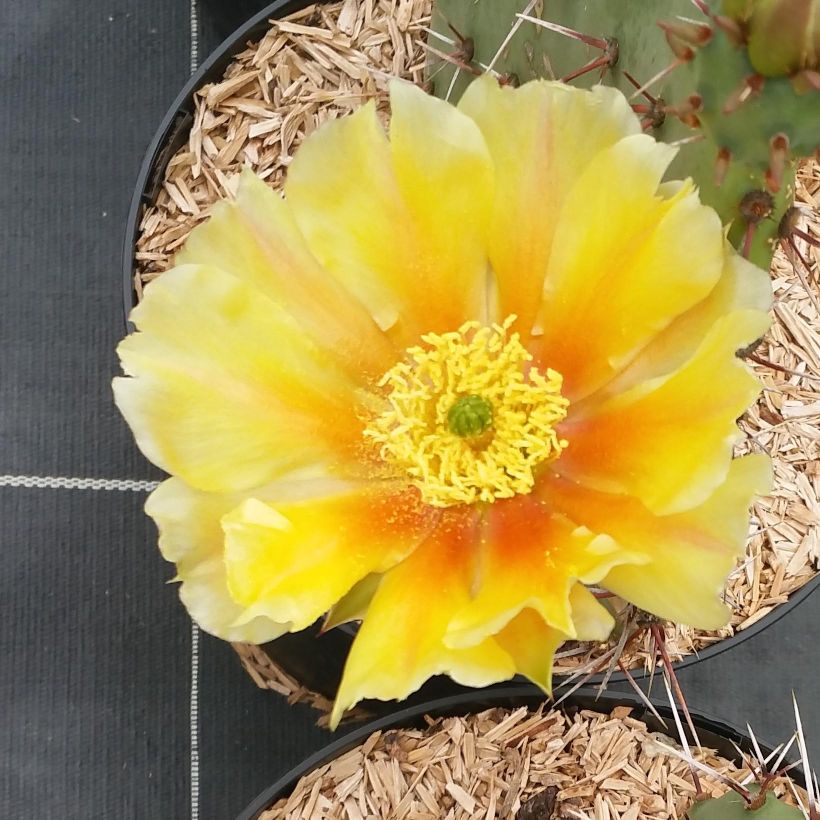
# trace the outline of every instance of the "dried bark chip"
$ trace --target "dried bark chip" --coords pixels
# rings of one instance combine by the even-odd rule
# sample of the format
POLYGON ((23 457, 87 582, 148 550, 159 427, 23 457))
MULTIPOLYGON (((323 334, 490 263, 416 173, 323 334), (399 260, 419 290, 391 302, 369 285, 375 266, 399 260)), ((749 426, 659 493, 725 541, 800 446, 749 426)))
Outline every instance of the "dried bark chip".
POLYGON ((516 816, 516 820, 551 820, 556 809, 558 789, 556 786, 550 786, 542 792, 535 794, 523 803, 516 816))

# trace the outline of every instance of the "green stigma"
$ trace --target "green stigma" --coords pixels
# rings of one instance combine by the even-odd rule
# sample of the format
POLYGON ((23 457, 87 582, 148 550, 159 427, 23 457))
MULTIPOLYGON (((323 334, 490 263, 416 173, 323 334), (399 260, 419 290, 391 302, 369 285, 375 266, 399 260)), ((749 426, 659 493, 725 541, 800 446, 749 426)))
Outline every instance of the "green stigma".
POLYGON ((455 434, 461 437, 467 437, 478 436, 487 430, 492 424, 493 419, 492 406, 485 398, 477 395, 468 395, 460 398, 455 402, 448 412, 448 421, 449 429, 455 434))

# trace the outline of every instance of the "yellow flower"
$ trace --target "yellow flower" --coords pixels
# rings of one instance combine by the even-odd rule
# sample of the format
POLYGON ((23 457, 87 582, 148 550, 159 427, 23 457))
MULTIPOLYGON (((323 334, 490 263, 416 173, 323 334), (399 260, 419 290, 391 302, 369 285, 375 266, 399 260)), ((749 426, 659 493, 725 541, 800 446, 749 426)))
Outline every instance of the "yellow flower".
POLYGON ((403 698, 433 674, 445 673, 467 685, 483 685, 522 673, 549 690, 553 651, 564 639, 604 640, 613 620, 585 585, 600 585, 658 616, 710 629, 728 620, 718 594, 746 536, 750 498, 768 486, 769 462, 758 455, 732 461, 737 418, 754 399, 760 386, 734 353, 765 333, 769 279, 727 247, 717 214, 701 204, 690 182, 660 182, 675 151, 644 134, 623 96, 610 88, 583 90, 537 81, 513 91, 487 78, 474 82, 457 108, 396 82, 388 139, 372 105, 322 128, 305 142, 289 170, 284 200, 246 172, 236 202, 217 206, 210 221, 193 232, 175 267, 152 284, 132 318, 138 330, 118 348, 126 376, 115 380, 116 399, 146 456, 173 476, 150 497, 146 510, 158 522, 162 554, 177 565, 183 602, 203 628, 226 639, 262 642, 307 626, 329 611, 330 622, 363 617, 340 688, 333 720, 362 697, 403 698))

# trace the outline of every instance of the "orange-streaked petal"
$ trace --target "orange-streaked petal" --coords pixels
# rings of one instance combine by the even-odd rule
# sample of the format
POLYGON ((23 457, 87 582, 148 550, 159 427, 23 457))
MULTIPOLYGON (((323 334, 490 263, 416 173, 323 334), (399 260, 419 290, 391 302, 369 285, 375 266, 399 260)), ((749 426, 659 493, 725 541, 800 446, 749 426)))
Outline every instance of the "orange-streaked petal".
POLYGON ((627 137, 593 157, 563 202, 555 232, 561 241, 555 243, 551 255, 540 322, 544 335, 531 344, 539 366, 554 368, 564 375, 564 394, 573 401, 585 396, 611 379, 652 337, 663 330, 676 317, 703 299, 716 284, 723 266, 723 235, 719 218, 713 210, 701 205, 691 184, 682 185, 668 199, 658 195, 659 182, 675 150, 652 140, 647 134, 627 137))
POLYGON ((524 608, 495 635, 495 642, 512 658, 517 673, 523 675, 549 695, 552 691, 552 684, 554 657, 557 650, 568 638, 564 633, 548 625, 537 611, 530 608, 524 608))
POLYGON ((323 630, 329 630, 346 623, 363 620, 370 604, 381 582, 382 575, 377 573, 371 573, 360 580, 330 609, 323 623, 323 630))
MULTIPOLYGON (((723 272, 717 284, 705 299, 674 320, 668 328, 654 337, 626 368, 602 389, 583 401, 584 408, 611 396, 624 392, 638 384, 670 373, 682 366, 690 358, 709 331, 722 317, 737 311, 756 310, 763 313, 769 310, 772 300, 772 287, 768 273, 744 259, 729 246, 725 244, 723 272)), ((574 412, 583 412, 581 403, 576 403, 574 412)))
MULTIPOLYGON (((514 661, 517 672, 525 676, 549 695, 552 691, 552 677, 554 656, 557 649, 569 636, 546 624, 544 620, 534 609, 524 608, 494 637, 497 643, 514 661)), ((600 642, 608 638, 614 625, 613 617, 582 584, 575 583, 569 593, 569 599, 576 636, 580 640, 600 642)))
POLYGON ((393 364, 400 354, 376 324, 362 304, 333 276, 322 268, 310 252, 286 202, 263 181, 246 168, 241 176, 236 202, 217 202, 208 221, 194 229, 174 261, 178 264, 196 264, 216 267, 252 285, 294 317, 315 342, 330 354, 356 380, 377 379, 393 364))
POLYGON ((361 485, 337 495, 298 502, 270 504, 250 498, 222 519, 225 536, 225 561, 229 589, 234 600, 246 609, 245 618, 263 615, 274 621, 292 623, 294 631, 306 628, 325 613, 368 574, 384 572, 406 557, 423 540, 438 518, 438 511, 422 503, 416 490, 375 483, 361 485))
POLYGON ((688 509, 702 503, 724 480, 729 468, 733 444, 741 435, 735 421, 758 395, 761 385, 735 352, 763 334, 768 326, 768 316, 756 310, 737 311, 717 321, 692 357, 675 373, 645 382, 592 408, 584 415, 570 413, 559 431, 570 443, 554 467, 565 477, 603 492, 634 495, 657 514, 668 514, 688 509))
POLYGON ((440 524, 427 540, 406 559, 384 575, 350 651, 330 722, 335 726, 346 709, 365 698, 402 699, 414 691, 431 676, 446 673, 459 683, 470 686, 482 686, 512 677, 515 671, 511 658, 491 638, 469 649, 447 649, 442 640, 454 612, 468 603, 473 574, 474 554, 478 533, 477 512, 468 508, 452 508, 443 512, 440 524))
POLYGON ((322 464, 340 470, 360 447, 362 423, 356 415, 355 387, 287 314, 258 290, 220 270, 201 266, 181 266, 165 273, 147 288, 142 302, 131 315, 139 331, 123 340, 117 350, 127 377, 114 380, 115 398, 145 456, 163 469, 204 491, 229 492, 264 484, 290 471, 322 464))
POLYGON ((727 623, 729 611, 719 598, 728 574, 744 547, 749 523, 749 507, 754 495, 768 491, 771 480, 770 459, 759 454, 732 460, 726 479, 703 504, 684 512, 667 516, 655 516, 636 499, 600 493, 560 479, 549 480, 539 489, 557 507, 595 531, 609 534, 625 549, 647 556, 647 563, 614 566, 600 584, 634 604, 660 617, 704 629, 716 629, 727 623))
POLYGON ((402 347, 415 343, 422 332, 455 330, 467 319, 483 317, 486 274, 486 234, 492 199, 492 167, 486 146, 476 124, 452 107, 405 82, 391 85, 392 116, 389 142, 371 103, 350 116, 323 126, 303 143, 288 172, 285 196, 311 249, 320 262, 368 307, 374 319, 402 347))
POLYGON ((481 545, 477 553, 476 588, 470 602, 456 613, 449 626, 446 642, 449 646, 460 647, 473 645, 496 633, 527 606, 537 612, 549 626, 572 638, 576 637, 569 599, 570 591, 578 580, 595 584, 616 564, 631 561, 631 556, 608 536, 603 536, 581 527, 532 495, 523 495, 497 502, 487 508, 481 534, 481 545))
POLYGON ((452 106, 425 93, 413 84, 394 80, 390 86, 390 145, 397 183, 420 241, 412 250, 414 299, 421 313, 421 328, 426 332, 456 330, 459 316, 465 319, 480 319, 486 312, 487 240, 494 190, 494 171, 487 146, 476 124, 452 106))
POLYGON ((206 631, 225 640, 263 643, 272 640, 290 630, 290 624, 275 622, 263 616, 253 618, 237 627, 236 622, 244 613, 244 608, 236 603, 229 594, 223 557, 224 537, 220 523, 221 517, 239 502, 238 496, 205 493, 192 489, 175 477, 162 483, 149 497, 146 504, 146 513, 154 519, 159 531, 159 544, 164 558, 177 564, 177 580, 181 582, 179 594, 191 617, 206 631))
POLYGON ((487 75, 470 84, 458 107, 477 122, 488 145, 496 169, 496 188, 489 240, 489 255, 498 283, 501 317, 516 314, 520 320, 516 326, 526 337, 535 322, 541 304, 545 277, 554 241, 564 239, 556 230, 564 200, 580 174, 598 152, 628 135, 640 133, 639 121, 623 95, 614 89, 598 85, 590 91, 580 91, 560 83, 541 81, 529 82, 519 88, 503 87, 491 76, 487 75))

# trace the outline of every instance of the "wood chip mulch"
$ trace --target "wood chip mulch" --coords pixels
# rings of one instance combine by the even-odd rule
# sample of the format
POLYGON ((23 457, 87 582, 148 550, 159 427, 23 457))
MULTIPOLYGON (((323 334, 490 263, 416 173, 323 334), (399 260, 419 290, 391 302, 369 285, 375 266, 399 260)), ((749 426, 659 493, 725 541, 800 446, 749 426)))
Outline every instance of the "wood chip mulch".
MULTIPOLYGON (((427 728, 374 733, 361 745, 300 779, 293 792, 260 815, 259 820, 482 820, 640 820, 676 820, 684 817, 696 793, 688 764, 663 749, 662 744, 680 750, 680 745, 669 737, 650 731, 644 723, 631 717, 629 707, 616 707, 610 715, 584 710, 569 717, 559 711, 529 711, 524 707, 513 711, 494 709, 474 715, 430 721, 427 728)), ((703 763, 741 782, 750 772, 705 748, 695 754, 703 763)), ((727 788, 707 776, 700 775, 703 791, 712 796, 720 796, 727 788)), ((776 785, 776 792, 792 800, 786 780, 776 785)))
MULTIPOLYGON (((144 285, 167 269, 192 228, 207 218, 210 206, 221 198, 233 196, 241 167, 250 166, 274 187, 280 186, 293 153, 302 139, 324 121, 347 114, 368 100, 376 99, 380 113, 387 117, 387 82, 395 75, 421 84, 427 55, 423 46, 432 0, 348 0, 311 6, 281 21, 271 21, 270 31, 257 43, 250 43, 227 70, 223 80, 198 91, 196 112, 188 143, 171 159, 158 200, 144 211, 136 253, 135 289, 140 296, 144 285)), ((771 268, 775 300, 772 329, 755 353, 758 363, 751 362, 765 386, 761 398, 740 422, 747 436, 737 453, 764 450, 774 458, 775 491, 755 504, 746 554, 729 580, 725 597, 733 608, 732 624, 712 634, 670 625, 665 629, 671 655, 677 659, 756 624, 817 574, 820 560, 820 302, 818 298, 818 250, 796 240, 811 269, 801 274, 781 250, 771 268)), ((795 197, 806 213, 802 228, 820 239, 820 165, 806 162, 800 171, 795 197)), ((594 666, 606 648, 586 645, 565 648, 557 664, 561 671, 594 666)), ((631 668, 651 665, 652 653, 648 639, 635 642, 625 660, 631 668)))

